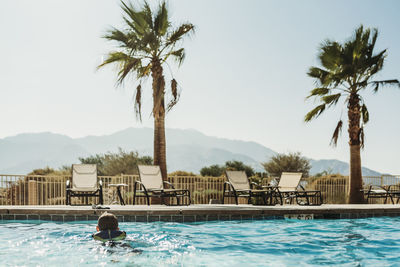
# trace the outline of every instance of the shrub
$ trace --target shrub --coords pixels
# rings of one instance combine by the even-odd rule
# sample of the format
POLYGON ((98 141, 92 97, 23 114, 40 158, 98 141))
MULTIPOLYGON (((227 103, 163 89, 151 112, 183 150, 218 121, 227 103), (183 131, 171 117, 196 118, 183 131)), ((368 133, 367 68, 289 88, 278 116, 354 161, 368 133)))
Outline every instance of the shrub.
POLYGON ((271 158, 269 162, 261 163, 270 176, 280 177, 282 172, 302 172, 304 177, 309 177, 309 171, 311 167, 309 160, 304 157, 302 157, 300 151, 295 153, 283 154, 279 154, 271 158))

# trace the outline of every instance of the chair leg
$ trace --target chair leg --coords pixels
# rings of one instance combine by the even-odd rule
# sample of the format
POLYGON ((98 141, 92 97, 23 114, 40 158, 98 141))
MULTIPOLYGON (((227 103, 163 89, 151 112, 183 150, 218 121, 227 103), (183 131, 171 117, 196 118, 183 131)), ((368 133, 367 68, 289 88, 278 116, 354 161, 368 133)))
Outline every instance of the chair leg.
POLYGON ((263 201, 263 204, 266 205, 267 205, 267 194, 263 193, 262 193, 261 197, 263 201))
POLYGON ((275 195, 275 199, 278 200, 279 198, 279 201, 277 201, 281 203, 279 203, 282 207, 283 203, 283 198, 281 194, 279 192, 279 195, 275 195))
POLYGON ((99 194, 99 199, 100 205, 103 205, 104 204, 103 195, 102 189, 100 189, 99 194))
POLYGON ((249 192, 248 203, 248 204, 252 204, 252 196, 251 192, 249 192))
POLYGON ((146 194, 147 205, 150 206, 150 200, 148 195, 146 191, 145 196, 146 194))
POLYGON ((117 192, 120 202, 121 205, 125 205, 124 201, 122 197, 121 190, 120 192, 120 187, 117 187, 117 192))
POLYGON ((238 205, 238 197, 235 191, 234 196, 236 205, 238 205))
POLYGON ((225 191, 223 194, 222 200, 222 204, 224 204, 225 195, 225 191))
POLYGON ((310 205, 309 197, 307 193, 305 193, 306 199, 307 206, 308 205, 310 205))
POLYGON ((392 204, 394 204, 394 202, 393 198, 391 194, 389 194, 389 196, 391 200, 392 204))

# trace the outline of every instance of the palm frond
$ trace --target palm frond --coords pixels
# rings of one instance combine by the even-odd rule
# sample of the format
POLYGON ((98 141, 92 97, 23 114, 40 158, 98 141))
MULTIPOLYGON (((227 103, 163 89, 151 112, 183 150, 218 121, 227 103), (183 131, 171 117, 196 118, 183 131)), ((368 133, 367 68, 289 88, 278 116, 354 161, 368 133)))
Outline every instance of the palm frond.
POLYGON ((329 70, 336 71, 340 63, 340 57, 342 48, 340 44, 337 42, 326 40, 321 46, 321 51, 319 55, 319 59, 320 61, 322 66, 329 70))
POLYGON ((335 146, 337 146, 337 142, 341 132, 343 124, 342 120, 340 120, 337 125, 334 131, 331 141, 330 145, 335 146))
POLYGON ((194 33, 195 29, 195 26, 192 24, 188 23, 180 25, 177 29, 176 29, 167 37, 166 46, 174 45, 177 42, 184 36, 189 33, 194 33))
POLYGON ((323 87, 321 88, 315 88, 312 90, 311 91, 309 96, 306 97, 309 98, 315 96, 322 96, 328 94, 330 90, 331 89, 323 87))
POLYGON ((127 35, 123 32, 113 27, 108 31, 106 35, 103 36, 103 38, 113 41, 121 42, 122 43, 126 45, 128 45, 129 41, 129 39, 127 35))
POLYGON ((324 111, 326 106, 325 104, 322 104, 316 107, 308 113, 306 114, 305 118, 305 122, 309 122, 310 121, 314 118, 316 118, 324 111))
POLYGON ((148 22, 149 17, 147 19, 148 14, 147 12, 143 12, 136 10, 136 9, 130 1, 127 5, 125 2, 121 1, 121 7, 124 12, 127 16, 128 17, 123 17, 125 22, 129 22, 128 24, 131 28, 134 31, 141 35, 142 35, 150 29, 148 22))
POLYGON ((132 72, 141 67, 141 60, 136 58, 131 57, 126 60, 120 65, 120 70, 118 73, 118 78, 117 82, 120 84, 122 84, 127 75, 132 72))
POLYGON ((311 67, 308 72, 308 73, 306 74, 312 78, 318 79, 317 80, 321 85, 325 86, 330 84, 328 77, 329 77, 329 72, 320 68, 316 67, 311 67))
POLYGON ((141 59, 139 58, 132 57, 122 52, 110 52, 104 62, 97 67, 97 69, 98 69, 112 63, 118 64, 118 69, 119 69, 117 82, 121 85, 125 78, 132 70, 135 70, 141 67, 141 59))
POLYGON ((321 97, 322 101, 326 104, 330 106, 329 107, 333 105, 336 105, 340 98, 341 97, 341 93, 336 94, 330 95, 329 95, 321 97))
POLYGON ((367 108, 365 104, 363 104, 360 109, 360 113, 363 123, 363 124, 367 124, 369 120, 369 113, 367 108))
POLYGON ((121 63, 128 59, 130 56, 122 52, 116 51, 112 51, 114 52, 110 52, 107 57, 102 64, 101 64, 96 68, 98 69, 105 66, 106 65, 113 63, 121 63))
POLYGON ((154 31, 158 34, 156 35, 164 36, 167 32, 168 29, 170 25, 170 23, 168 20, 168 10, 167 10, 165 1, 163 1, 160 5, 157 13, 154 20, 154 31))
POLYGON ((177 81, 174 79, 172 79, 171 82, 171 93, 173 97, 173 99, 168 103, 167 110, 168 112, 176 105, 179 100, 180 95, 177 88, 177 81))
POLYGON ((162 61, 165 61, 171 56, 175 59, 179 66, 182 64, 185 58, 185 52, 184 48, 179 48, 181 49, 175 50, 170 52, 164 56, 164 60, 162 61))
POLYGON ((374 81, 370 82, 370 84, 374 85, 374 87, 373 91, 376 93, 378 90, 380 86, 389 85, 397 85, 400 89, 400 84, 399 80, 395 79, 390 80, 374 81))
POLYGON ((378 31, 375 27, 372 32, 372 36, 371 41, 368 48, 368 52, 367 53, 368 57, 372 57, 374 48, 375 48, 376 41, 378 36, 378 31))
POLYGON ((151 51, 157 51, 158 48, 160 44, 158 38, 154 32, 148 32, 144 34, 141 40, 142 42, 151 48, 151 51))
POLYGON ((138 79, 149 76, 151 72, 151 67, 152 67, 151 63, 147 64, 146 66, 142 66, 137 69, 137 77, 138 79))
POLYGON ((143 16, 149 26, 149 28, 153 29, 153 15, 150 6, 147 1, 144 1, 143 9, 142 12, 144 16, 143 16))
POLYGON ((135 103, 134 105, 136 116, 139 121, 142 121, 141 110, 141 84, 139 84, 136 89, 135 99, 135 103))

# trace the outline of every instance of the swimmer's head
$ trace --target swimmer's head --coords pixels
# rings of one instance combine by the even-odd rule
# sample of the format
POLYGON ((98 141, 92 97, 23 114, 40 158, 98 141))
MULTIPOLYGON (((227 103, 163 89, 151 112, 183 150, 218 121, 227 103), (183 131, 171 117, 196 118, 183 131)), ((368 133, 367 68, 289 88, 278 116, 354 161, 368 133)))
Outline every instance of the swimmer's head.
POLYGON ((117 218, 114 214, 105 212, 99 217, 97 228, 96 226, 97 231, 110 230, 119 230, 118 225, 118 220, 117 218))

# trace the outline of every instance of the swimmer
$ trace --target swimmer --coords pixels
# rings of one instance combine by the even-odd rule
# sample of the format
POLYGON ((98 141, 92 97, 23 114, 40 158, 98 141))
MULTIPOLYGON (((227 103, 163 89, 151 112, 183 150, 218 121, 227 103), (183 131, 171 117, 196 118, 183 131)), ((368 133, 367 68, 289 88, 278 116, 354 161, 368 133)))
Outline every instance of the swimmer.
POLYGON ((103 242, 104 245, 108 247, 114 247, 116 246, 129 249, 130 252, 134 254, 139 254, 143 251, 136 249, 132 248, 129 243, 121 243, 115 241, 123 241, 126 237, 126 232, 119 229, 118 224, 118 220, 116 216, 111 213, 105 212, 98 218, 98 224, 96 227, 97 232, 91 236, 96 240, 103 242))
POLYGON ((119 227, 118 226, 118 221, 117 217, 113 214, 111 213, 105 212, 99 217, 98 221, 98 225, 96 227, 97 233, 93 234, 93 238, 96 240, 104 242, 111 241, 120 241, 125 239, 126 237, 126 232, 124 231, 120 231, 119 227))

